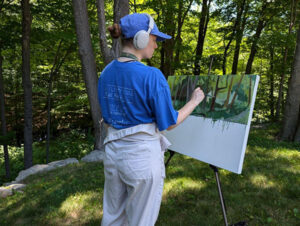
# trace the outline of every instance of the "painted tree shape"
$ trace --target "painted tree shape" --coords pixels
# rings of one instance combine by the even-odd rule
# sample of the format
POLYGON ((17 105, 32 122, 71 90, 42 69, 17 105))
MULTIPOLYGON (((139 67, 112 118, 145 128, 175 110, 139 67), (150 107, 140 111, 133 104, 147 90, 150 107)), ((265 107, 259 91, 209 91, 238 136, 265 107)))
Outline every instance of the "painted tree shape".
POLYGON ((231 94, 232 86, 233 86, 234 76, 231 76, 230 82, 227 92, 227 96, 223 106, 223 108, 226 108, 228 105, 231 94))
POLYGON ((212 98, 212 102, 210 108, 209 112, 210 110, 210 112, 214 111, 216 100, 217 96, 219 92, 220 91, 227 88, 228 85, 226 81, 226 85, 223 87, 219 87, 219 83, 220 79, 221 76, 217 76, 217 79, 215 89, 214 94, 212 98))
POLYGON ((231 109, 233 106, 236 98, 238 94, 238 92, 237 92, 240 86, 245 75, 241 75, 241 77, 238 84, 236 89, 232 100, 229 106, 228 105, 228 109, 231 109))

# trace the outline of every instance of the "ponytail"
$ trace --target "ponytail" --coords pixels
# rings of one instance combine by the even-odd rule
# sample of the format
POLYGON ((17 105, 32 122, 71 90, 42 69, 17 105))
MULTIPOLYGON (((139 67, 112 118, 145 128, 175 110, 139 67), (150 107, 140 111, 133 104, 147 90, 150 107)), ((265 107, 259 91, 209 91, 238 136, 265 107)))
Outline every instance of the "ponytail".
POLYGON ((120 37, 122 34, 120 25, 116 23, 115 22, 112 26, 108 27, 108 31, 110 32, 111 37, 116 39, 120 37))

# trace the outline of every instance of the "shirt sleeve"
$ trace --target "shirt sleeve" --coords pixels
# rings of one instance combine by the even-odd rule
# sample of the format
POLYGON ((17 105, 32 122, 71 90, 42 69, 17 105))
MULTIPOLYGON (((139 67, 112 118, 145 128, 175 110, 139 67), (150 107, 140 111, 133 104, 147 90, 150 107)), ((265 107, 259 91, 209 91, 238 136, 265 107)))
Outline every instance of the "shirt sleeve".
POLYGON ((161 87, 161 89, 154 95, 153 95, 150 102, 152 110, 156 120, 157 125, 159 130, 162 131, 166 129, 170 126, 176 124, 178 115, 178 113, 173 107, 170 92, 169 86, 168 85, 161 87))

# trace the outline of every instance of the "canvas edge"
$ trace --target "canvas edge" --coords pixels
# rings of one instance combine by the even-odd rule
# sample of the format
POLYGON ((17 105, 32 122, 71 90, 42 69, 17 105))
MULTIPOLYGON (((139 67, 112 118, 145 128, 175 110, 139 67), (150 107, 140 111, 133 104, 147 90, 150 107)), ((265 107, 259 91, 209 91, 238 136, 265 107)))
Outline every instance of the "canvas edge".
POLYGON ((253 93, 254 97, 251 102, 251 105, 249 114, 248 121, 245 133, 243 145, 242 150, 241 160, 239 166, 238 170, 238 174, 241 174, 246 150, 250 128, 253 112, 256 98, 258 86, 260 78, 260 76, 258 75, 256 75, 256 79, 254 88, 253 93))

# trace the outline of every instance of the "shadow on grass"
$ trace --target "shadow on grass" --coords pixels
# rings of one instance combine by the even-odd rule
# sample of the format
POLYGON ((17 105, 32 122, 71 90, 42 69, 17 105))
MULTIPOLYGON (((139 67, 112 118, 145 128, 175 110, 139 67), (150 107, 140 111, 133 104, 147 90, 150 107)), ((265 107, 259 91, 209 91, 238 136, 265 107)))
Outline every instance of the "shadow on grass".
MULTIPOLYGON (((28 185, 24 194, 18 193, 11 197, 7 198, 8 202, 1 205, 6 207, 0 207, 0 225, 69 225, 73 224, 78 225, 100 225, 102 204, 102 190, 104 183, 103 168, 101 163, 81 163, 79 164, 70 165, 45 173, 39 174, 26 178, 24 182, 28 185)), ((0 204, 6 201, 0 199, 0 204)))
MULTIPOLYGON (((245 157, 243 173, 239 175, 220 169, 220 177, 223 193, 227 207, 228 220, 230 224, 241 221, 247 221, 249 225, 299 225, 300 217, 298 212, 300 195, 300 171, 299 167, 300 159, 300 153, 294 149, 276 150, 279 148, 267 149, 263 146, 250 144, 245 157)), ((25 181, 29 184, 24 194, 17 194, 4 200, 0 200, 0 225, 100 225, 101 218, 103 186, 104 182, 103 168, 101 163, 79 163, 40 175, 32 176, 25 181)), ((176 153, 167 170, 167 178, 165 182, 165 191, 157 226, 223 225, 223 219, 213 170, 205 163, 176 153)))
MULTIPOLYGON (((227 212, 228 222, 231 224, 241 221, 246 221, 250 225, 300 225, 300 216, 298 212, 300 196, 300 153, 296 151, 291 151, 286 156, 283 151, 273 150, 266 150, 256 147, 250 146, 247 151, 242 174, 238 175, 224 170, 220 170, 220 178, 224 197, 227 207, 227 212)), ((166 187, 171 186, 165 196, 162 204, 160 216, 157 225, 223 225, 224 223, 214 173, 208 164, 200 162, 191 158, 176 154, 171 162, 167 171, 166 187), (195 181, 202 182, 205 186, 190 188, 188 185, 189 181, 195 181), (178 188, 180 184, 173 181, 185 178, 185 184, 182 184, 182 189, 178 188)))

